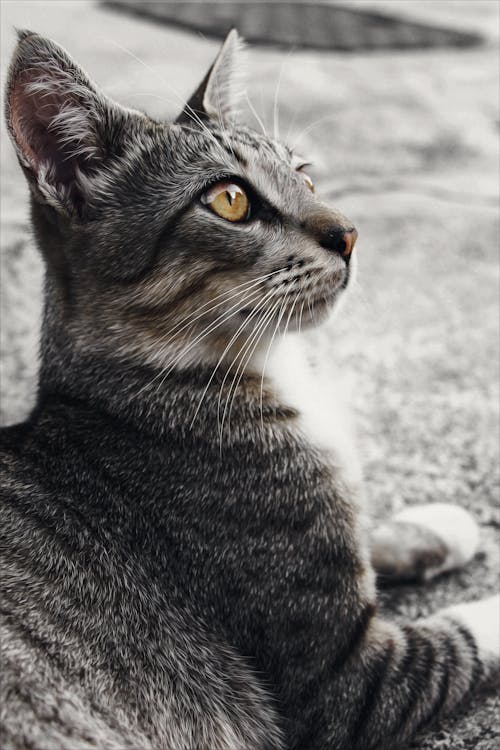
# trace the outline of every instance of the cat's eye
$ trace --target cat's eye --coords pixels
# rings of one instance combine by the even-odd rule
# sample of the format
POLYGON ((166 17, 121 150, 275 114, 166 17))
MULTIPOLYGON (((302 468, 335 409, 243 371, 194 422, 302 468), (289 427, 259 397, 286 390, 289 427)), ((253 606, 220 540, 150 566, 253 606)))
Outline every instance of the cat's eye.
POLYGON ((310 176, 301 168, 297 170, 303 179, 305 183, 307 188, 312 192, 314 193, 315 189, 314 184, 310 176))
POLYGON ((305 170, 305 168, 311 166, 311 163, 300 159, 298 156, 294 156, 292 160, 292 165, 297 173, 299 173, 303 180, 306 186, 310 191, 314 193, 315 191, 313 180, 305 170))
POLYGON ((201 197, 201 202, 206 205, 215 213, 220 217, 232 222, 244 221, 249 218, 250 210, 250 204, 247 196, 243 189, 237 184, 229 182, 219 182, 208 189, 201 197))

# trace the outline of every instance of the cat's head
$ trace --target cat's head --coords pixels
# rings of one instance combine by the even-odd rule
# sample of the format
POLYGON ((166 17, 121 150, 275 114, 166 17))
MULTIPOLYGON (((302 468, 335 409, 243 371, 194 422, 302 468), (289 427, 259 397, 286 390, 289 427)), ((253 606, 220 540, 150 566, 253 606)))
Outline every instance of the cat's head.
POLYGON ((156 122, 139 112, 126 109, 105 97, 60 47, 36 34, 22 31, 10 69, 6 97, 8 128, 31 189, 35 232, 47 266, 47 324, 75 347, 115 353, 165 365, 177 355, 179 362, 207 361, 269 337, 278 328, 308 326, 324 318, 348 285, 356 233, 350 221, 318 200, 302 159, 284 145, 234 121, 233 80, 237 71, 240 40, 234 30, 227 37, 212 67, 175 122, 156 122))

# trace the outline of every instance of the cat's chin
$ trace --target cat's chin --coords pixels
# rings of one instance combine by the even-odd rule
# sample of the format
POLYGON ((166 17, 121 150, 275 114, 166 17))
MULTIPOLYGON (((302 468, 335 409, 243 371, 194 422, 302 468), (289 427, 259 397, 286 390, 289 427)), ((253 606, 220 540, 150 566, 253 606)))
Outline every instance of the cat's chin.
MULTIPOLYGON (((332 316, 338 304, 341 294, 337 292, 330 297, 324 297, 312 301, 304 300, 304 302, 277 315, 268 322, 267 328, 272 331, 277 326, 277 331, 284 333, 285 331, 294 332, 316 327, 332 316), (278 326, 278 317, 280 321, 278 326)), ((255 315, 253 308, 246 308, 238 312, 238 318, 243 321, 247 319, 249 324, 249 328, 253 327, 251 322, 255 315)), ((257 322, 263 320, 258 317, 257 322)))
POLYGON ((330 298, 320 300, 309 306, 307 304, 304 309, 301 322, 299 321, 300 325, 295 327, 295 330, 302 330, 316 327, 332 317, 335 311, 337 304, 337 293, 330 298))

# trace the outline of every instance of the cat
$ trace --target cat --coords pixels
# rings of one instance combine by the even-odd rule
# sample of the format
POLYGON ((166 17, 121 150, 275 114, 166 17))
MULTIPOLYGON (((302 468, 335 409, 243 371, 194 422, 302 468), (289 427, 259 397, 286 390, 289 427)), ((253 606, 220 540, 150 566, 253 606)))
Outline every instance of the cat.
POLYGON ((58 45, 30 31, 20 32, 7 80, 6 115, 9 132, 30 190, 33 228, 47 269, 37 404, 27 422, 1 430, 2 500, 2 749, 115 750, 366 750, 402 747, 417 731, 456 707, 473 688, 499 677, 499 597, 454 606, 426 619, 396 624, 377 613, 375 569, 385 577, 426 579, 471 560, 478 545, 477 525, 465 510, 440 503, 409 508, 370 534, 354 448, 327 410, 335 389, 313 386, 301 355, 302 331, 320 325, 344 298, 355 271, 357 233, 349 219, 318 201, 304 160, 280 143, 234 122, 235 80, 241 43, 233 29, 202 82, 175 122, 161 123, 107 99, 58 45))

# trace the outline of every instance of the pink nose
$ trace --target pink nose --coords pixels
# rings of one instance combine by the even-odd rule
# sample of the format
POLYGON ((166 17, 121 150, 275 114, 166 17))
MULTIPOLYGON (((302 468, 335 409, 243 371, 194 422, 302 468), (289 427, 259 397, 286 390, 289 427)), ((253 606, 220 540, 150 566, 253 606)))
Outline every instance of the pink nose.
POLYGON ((343 257, 346 263, 348 263, 356 241, 358 234, 355 228, 345 229, 346 224, 343 226, 337 223, 327 226, 326 231, 322 230, 318 236, 319 243, 322 247, 343 257))
POLYGON ((351 254, 353 250, 358 236, 358 232, 354 227, 344 233, 342 236, 342 240, 344 244, 344 248, 341 253, 344 257, 348 258, 351 254))

